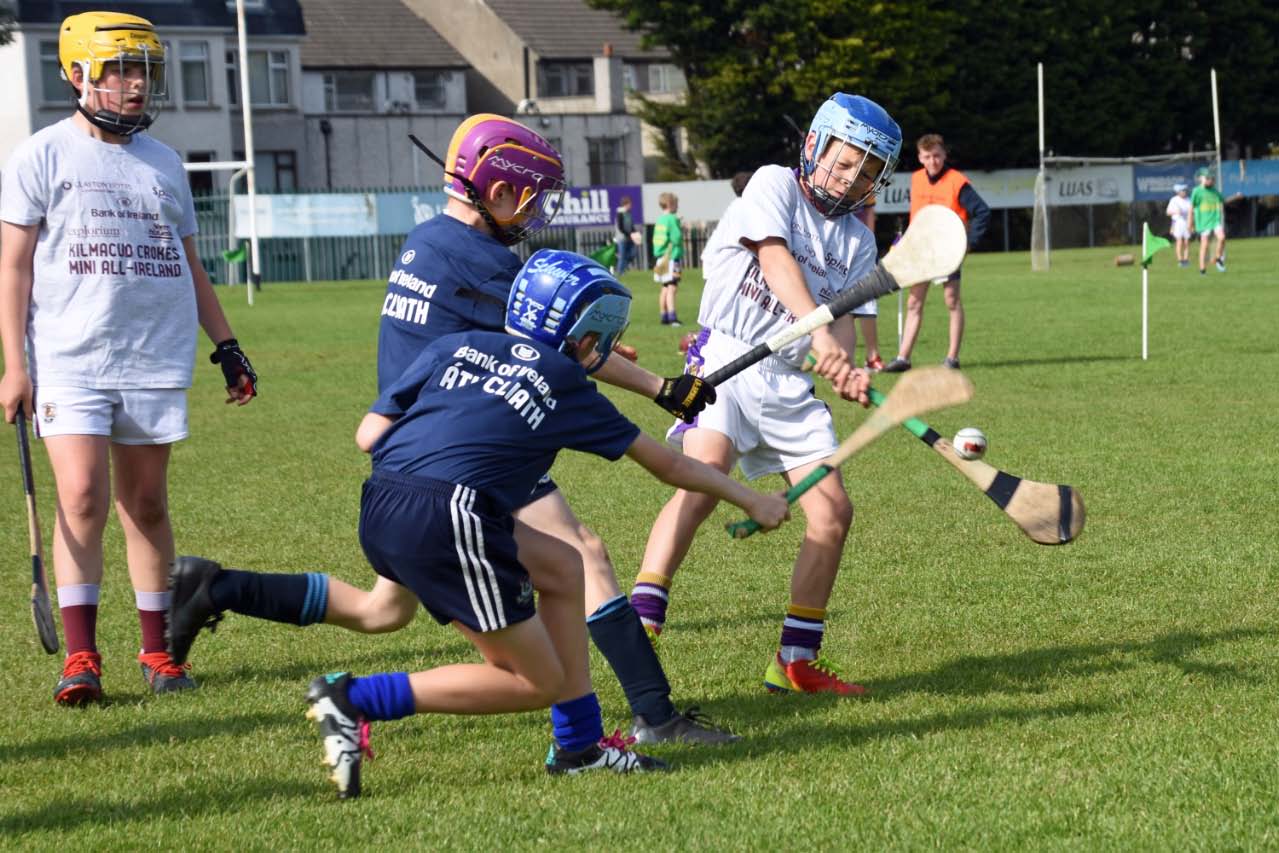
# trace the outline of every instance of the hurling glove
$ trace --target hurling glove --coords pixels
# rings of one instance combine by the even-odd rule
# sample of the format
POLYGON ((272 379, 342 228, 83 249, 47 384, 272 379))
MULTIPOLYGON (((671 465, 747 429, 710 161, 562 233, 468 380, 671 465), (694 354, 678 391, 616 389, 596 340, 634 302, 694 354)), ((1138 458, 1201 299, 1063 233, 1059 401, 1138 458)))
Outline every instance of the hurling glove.
POLYGON ((215 350, 209 357, 211 362, 220 366, 228 389, 240 388, 240 376, 248 377, 247 389, 251 396, 257 396, 256 386, 258 382, 258 377, 247 357, 243 352, 235 338, 230 338, 217 344, 215 350))
POLYGON ((716 394, 714 386, 705 383, 702 378, 685 373, 675 377, 665 379, 661 389, 654 399, 657 404, 686 423, 692 423, 696 417, 706 406, 715 402, 716 394))

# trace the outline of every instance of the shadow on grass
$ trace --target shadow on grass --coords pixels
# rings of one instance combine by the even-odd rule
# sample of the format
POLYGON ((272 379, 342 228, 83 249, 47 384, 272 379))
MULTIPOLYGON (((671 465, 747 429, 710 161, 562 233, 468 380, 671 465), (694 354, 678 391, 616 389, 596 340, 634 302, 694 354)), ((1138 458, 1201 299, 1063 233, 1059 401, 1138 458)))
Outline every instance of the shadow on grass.
POLYGON ((1212 633, 1172 632, 1149 640, 1054 646, 1008 654, 967 656, 956 658, 930 670, 867 683, 874 698, 889 698, 896 694, 917 692, 947 695, 977 695, 995 693, 1041 692, 1054 681, 1133 669, 1143 659, 1147 662, 1175 667, 1186 674, 1216 679, 1255 682, 1255 678, 1236 665, 1203 663, 1187 660, 1196 652, 1218 644, 1277 635, 1276 628, 1235 628, 1212 633))
MULTIPOLYGON (((1111 713, 1113 706, 1095 702, 1069 702, 1040 708, 1013 707, 996 709, 974 709, 912 718, 847 725, 832 721, 824 715, 811 722, 801 721, 775 729, 771 734, 752 734, 738 744, 718 749, 686 749, 669 757, 679 767, 693 767, 751 758, 758 754, 777 751, 792 752, 809 746, 822 750, 856 748, 869 742, 897 738, 915 739, 939 733, 982 729, 991 725, 1003 723, 1021 724, 1039 720, 1111 713)), ((798 702, 823 707, 853 701, 830 696, 777 697, 767 698, 752 695, 741 699, 743 704, 753 704, 762 710, 766 702, 772 706, 762 714, 775 721, 779 703, 798 702)), ((793 711, 798 707, 792 704, 787 707, 793 711)))
POLYGON ((24 743, 0 745, 0 764, 26 759, 48 759, 63 756, 81 756, 85 753, 126 748, 147 748, 172 742, 189 742, 226 735, 245 736, 255 735, 264 729, 297 727, 303 715, 299 713, 262 713, 243 714, 226 717, 201 717, 185 720, 145 724, 118 731, 89 734, 78 732, 64 736, 44 738, 24 743))
MULTIPOLYGON (((0 817, 0 834, 7 836, 13 833, 46 831, 67 832, 87 827, 91 831, 105 824, 137 824, 142 830, 155 829, 154 819, 190 818, 208 814, 232 816, 243 810, 260 811, 265 802, 284 798, 313 800, 326 794, 323 784, 279 779, 263 779, 250 781, 205 779, 198 785, 157 791, 150 789, 112 795, 57 800, 30 810, 0 817)), ((139 847, 152 846, 145 839, 146 831, 137 838, 139 847)), ((81 838, 82 844, 90 838, 81 838)))
POLYGON ((1140 356, 1132 354, 1118 354, 1112 355, 1065 356, 1052 358, 1041 358, 1013 359, 1001 361, 965 361, 963 366, 967 369, 975 368, 988 369, 992 368, 1027 367, 1045 365, 1081 364, 1115 362, 1140 361, 1140 356))

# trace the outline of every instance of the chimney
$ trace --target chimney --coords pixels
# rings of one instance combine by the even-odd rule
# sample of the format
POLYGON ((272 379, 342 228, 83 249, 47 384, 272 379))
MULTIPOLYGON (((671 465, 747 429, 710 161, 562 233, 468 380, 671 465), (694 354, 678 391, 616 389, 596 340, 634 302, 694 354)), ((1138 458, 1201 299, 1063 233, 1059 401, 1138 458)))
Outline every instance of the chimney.
POLYGON ((602 47, 601 55, 593 59, 593 67, 595 87, 595 106, 597 112, 613 114, 625 112, 623 68, 621 58, 614 56, 613 44, 605 42, 602 47))

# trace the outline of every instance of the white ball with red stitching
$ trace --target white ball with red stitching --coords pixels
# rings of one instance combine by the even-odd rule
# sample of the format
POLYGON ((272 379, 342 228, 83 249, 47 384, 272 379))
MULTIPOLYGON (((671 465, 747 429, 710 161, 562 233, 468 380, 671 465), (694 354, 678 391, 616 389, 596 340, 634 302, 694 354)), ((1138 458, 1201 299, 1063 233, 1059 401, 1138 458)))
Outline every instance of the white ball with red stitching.
POLYGON ((967 460, 974 460, 982 458, 986 453, 988 445, 986 436, 979 428, 969 427, 960 430, 956 433, 952 441, 955 452, 961 458, 967 460))

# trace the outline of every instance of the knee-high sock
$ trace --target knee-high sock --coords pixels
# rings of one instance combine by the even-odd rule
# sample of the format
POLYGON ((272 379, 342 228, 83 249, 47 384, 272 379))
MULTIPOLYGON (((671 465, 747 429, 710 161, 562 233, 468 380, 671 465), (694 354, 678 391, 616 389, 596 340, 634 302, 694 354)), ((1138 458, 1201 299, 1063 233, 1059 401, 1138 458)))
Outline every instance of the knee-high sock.
POLYGON ((587 620, 587 626, 593 641, 606 659, 618 678, 634 715, 643 715, 649 725, 660 725, 670 720, 676 712, 670 698, 670 687, 658 657, 644 629, 639 616, 623 594, 603 603, 587 620))
POLYGON ((323 621, 327 609, 329 583, 327 574, 318 573, 290 574, 271 574, 227 569, 220 572, 209 588, 211 597, 217 608, 268 620, 304 626, 323 621))

